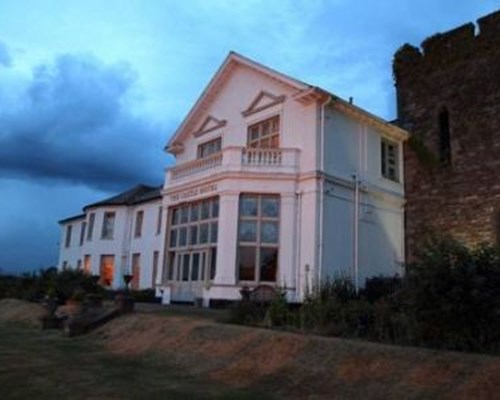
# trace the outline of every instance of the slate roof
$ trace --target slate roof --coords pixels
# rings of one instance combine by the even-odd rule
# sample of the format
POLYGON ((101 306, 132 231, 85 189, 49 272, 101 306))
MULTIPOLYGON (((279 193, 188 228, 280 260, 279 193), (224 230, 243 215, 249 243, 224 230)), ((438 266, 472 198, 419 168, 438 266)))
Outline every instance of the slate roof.
POLYGON ((85 209, 103 206, 127 206, 134 205, 153 200, 160 199, 161 197, 161 186, 157 187, 153 187, 140 184, 126 191, 119 194, 98 202, 87 205, 83 208, 85 209))

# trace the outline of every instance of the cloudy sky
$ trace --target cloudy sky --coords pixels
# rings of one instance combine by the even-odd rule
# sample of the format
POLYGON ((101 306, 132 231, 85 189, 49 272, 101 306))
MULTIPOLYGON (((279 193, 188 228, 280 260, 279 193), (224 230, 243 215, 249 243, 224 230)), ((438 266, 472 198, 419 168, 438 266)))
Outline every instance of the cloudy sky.
POLYGON ((164 167, 173 161, 162 150, 164 145, 229 51, 233 50, 302 80, 329 90, 344 98, 353 97, 355 103, 387 119, 396 117, 391 70, 392 55, 405 41, 417 45, 427 36, 466 23, 500 8, 500 1, 440 0, 289 0, 85 0, 0 0, 0 268, 4 273, 24 271, 55 265, 57 261, 59 236, 57 220, 79 213, 83 205, 98 200, 139 183, 162 184, 164 167))

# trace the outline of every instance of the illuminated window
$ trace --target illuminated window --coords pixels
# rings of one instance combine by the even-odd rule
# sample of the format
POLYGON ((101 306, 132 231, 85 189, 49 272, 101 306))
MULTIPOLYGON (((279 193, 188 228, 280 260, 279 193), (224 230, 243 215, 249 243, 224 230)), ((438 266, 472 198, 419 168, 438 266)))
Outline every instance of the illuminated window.
POLYGON ((280 125, 279 116, 274 116, 274 117, 264 120, 252 125, 248 129, 248 147, 253 148, 279 148, 279 137, 280 125))
POLYGON ((399 166, 398 145, 397 143, 384 138, 381 138, 381 170, 382 176, 393 181, 398 182, 399 180, 399 166))
POLYGON ((114 212, 105 212, 104 214, 101 239, 113 239, 114 230, 115 214, 114 212))
POLYGON ((139 286, 140 280, 140 269, 141 271, 140 262, 140 253, 134 253, 132 257, 132 273, 131 288, 134 290, 138 290, 140 285, 139 286))
POLYGON ((240 199, 238 237, 238 276, 240 281, 267 282, 275 282, 277 277, 278 263, 280 208, 280 198, 276 195, 241 194, 240 199))
POLYGON ((100 279, 99 283, 104 286, 111 286, 113 282, 114 274, 114 255, 101 255, 100 270, 100 279))
POLYGON ((198 146, 198 158, 204 158, 221 151, 221 139, 220 137, 213 140, 203 143, 198 146))
POLYGON ((84 255, 83 269, 84 273, 88 274, 89 276, 91 273, 91 255, 87 254, 88 255, 84 255))

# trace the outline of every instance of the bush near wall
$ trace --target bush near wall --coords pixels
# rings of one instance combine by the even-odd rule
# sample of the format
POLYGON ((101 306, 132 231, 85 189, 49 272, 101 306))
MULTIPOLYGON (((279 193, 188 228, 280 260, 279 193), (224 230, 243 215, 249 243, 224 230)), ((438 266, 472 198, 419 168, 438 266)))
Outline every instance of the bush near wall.
POLYGON ((358 294, 349 280, 343 279, 328 281, 308 295, 300 308, 292 310, 288 307, 284 296, 279 296, 263 311, 256 312, 251 304, 238 304, 233 311, 236 322, 257 325, 290 329, 342 337, 360 338, 389 343, 457 350, 496 353, 500 353, 500 248, 484 245, 472 250, 451 239, 434 237, 423 247, 418 262, 408 267, 404 278, 375 278, 368 280, 364 289, 358 294))

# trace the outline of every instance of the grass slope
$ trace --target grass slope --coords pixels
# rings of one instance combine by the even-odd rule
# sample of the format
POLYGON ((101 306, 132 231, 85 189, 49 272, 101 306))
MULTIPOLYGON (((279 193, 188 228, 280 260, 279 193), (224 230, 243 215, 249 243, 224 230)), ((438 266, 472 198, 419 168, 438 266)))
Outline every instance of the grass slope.
POLYGON ((214 399, 264 399, 268 398, 307 399, 498 399, 500 391, 500 357, 445 352, 301 335, 221 324, 214 321, 219 314, 189 311, 187 316, 180 310, 131 314, 112 321, 86 337, 68 339, 55 332, 40 331, 20 324, 14 317, 14 305, 10 304, 10 312, 5 312, 6 306, 0 300, 0 399, 52 399, 57 398, 80 399, 214 399))

